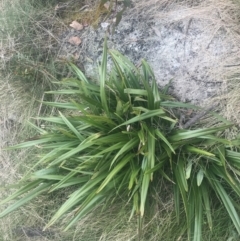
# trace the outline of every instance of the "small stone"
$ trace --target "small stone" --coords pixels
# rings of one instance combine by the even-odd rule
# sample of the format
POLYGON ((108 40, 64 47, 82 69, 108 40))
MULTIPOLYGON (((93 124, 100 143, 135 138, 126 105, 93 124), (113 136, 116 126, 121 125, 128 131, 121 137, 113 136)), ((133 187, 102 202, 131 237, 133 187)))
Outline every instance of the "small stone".
POLYGON ((77 46, 81 44, 82 41, 81 40, 78 36, 73 36, 69 38, 68 41, 70 44, 75 45, 77 46))
POLYGON ((101 26, 103 29, 107 29, 110 24, 111 23, 103 22, 102 21, 101 26))
POLYGON ((83 29, 83 25, 76 21, 73 21, 69 26, 73 28, 78 31, 82 30, 83 29))

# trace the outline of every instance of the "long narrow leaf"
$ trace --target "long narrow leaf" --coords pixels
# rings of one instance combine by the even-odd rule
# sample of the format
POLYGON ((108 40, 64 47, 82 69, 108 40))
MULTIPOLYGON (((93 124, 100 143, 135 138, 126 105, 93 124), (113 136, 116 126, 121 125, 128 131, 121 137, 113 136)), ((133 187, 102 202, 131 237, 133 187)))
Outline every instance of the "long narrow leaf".
POLYGON ((122 170, 122 168, 135 156, 132 154, 128 154, 128 155, 123 158, 122 158, 121 162, 119 162, 107 176, 103 182, 102 183, 100 187, 98 188, 97 193, 101 192, 101 191, 110 181, 110 180, 114 178, 118 172, 122 170))
POLYGON ((80 141, 83 141, 85 139, 80 133, 71 123, 59 110, 59 113, 62 119, 72 132, 77 136, 80 141))
POLYGON ((158 137, 168 146, 171 151, 175 154, 175 152, 172 146, 163 134, 157 129, 156 128, 155 132, 158 137))
POLYGON ((230 217, 232 220, 235 227, 239 234, 240 234, 240 220, 237 212, 236 211, 232 202, 228 195, 222 186, 218 181, 214 181, 214 185, 218 194, 222 201, 225 207, 228 212, 230 217))
POLYGON ((204 208, 206 213, 208 224, 211 231, 213 226, 213 225, 211 213, 210 200, 209 201, 210 197, 210 194, 207 186, 203 180, 203 182, 201 186, 201 194, 203 198, 203 199, 204 208))
POLYGON ((169 137, 169 140, 173 141, 177 141, 186 139, 199 137, 201 136, 210 134, 215 133, 219 131, 222 131, 226 129, 231 127, 233 125, 223 125, 223 126, 211 128, 206 128, 194 130, 184 131, 180 131, 176 134, 169 137))
POLYGON ((71 67, 75 72, 80 80, 82 80, 86 83, 88 83, 88 81, 85 76, 79 68, 75 65, 71 63, 68 64, 71 66, 71 67))
MULTIPOLYGON (((197 185, 193 185, 194 190, 194 194, 195 212, 194 229, 194 236, 193 241, 201 241, 202 239, 202 218, 203 214, 202 209, 202 202, 201 193, 199 191, 198 187, 195 186, 197 185)), ((191 200, 190 204, 192 202, 191 200)))
POLYGON ((109 112, 107 101, 106 88, 105 81, 106 83, 107 73, 107 41, 105 37, 104 43, 103 54, 102 61, 100 69, 100 94, 102 105, 106 113, 108 114, 109 112))
POLYGON ((144 216, 145 206, 147 196, 148 192, 148 190, 150 182, 151 175, 145 173, 143 177, 141 188, 141 193, 140 198, 141 196, 140 203, 140 214, 142 218, 144 216))
POLYGON ((113 129, 113 130, 120 127, 124 125, 128 125, 133 123, 135 122, 139 122, 146 119, 156 116, 159 116, 160 117, 166 113, 161 109, 158 110, 151 110, 133 118, 125 122, 120 125, 119 125, 113 129))
POLYGON ((47 192, 46 191, 52 184, 52 182, 50 182, 48 183, 40 184, 39 186, 34 189, 30 192, 25 195, 24 197, 17 201, 13 204, 11 205, 7 208, 1 213, 0 214, 0 218, 1 218, 5 216, 11 212, 15 210, 31 200, 39 195, 43 192, 47 192))
POLYGON ((115 162, 120 155, 123 155, 129 152, 135 147, 135 148, 137 147, 139 143, 139 139, 137 138, 133 138, 135 139, 129 139, 131 140, 122 146, 122 147, 116 155, 112 161, 110 167, 112 167, 115 162))

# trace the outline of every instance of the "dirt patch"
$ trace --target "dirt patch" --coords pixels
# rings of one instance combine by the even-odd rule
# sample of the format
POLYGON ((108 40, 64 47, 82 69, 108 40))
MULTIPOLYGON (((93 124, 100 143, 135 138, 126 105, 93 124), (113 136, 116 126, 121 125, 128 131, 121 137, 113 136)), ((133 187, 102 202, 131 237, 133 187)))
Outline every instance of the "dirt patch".
POLYGON ((172 79, 171 92, 181 100, 200 104, 205 100, 219 93, 218 91, 222 88, 222 84, 226 78, 240 72, 240 65, 239 24, 240 18, 239 11, 235 5, 230 1, 208 1, 171 1, 171 5, 168 1, 159 0, 146 3, 142 1, 133 1, 133 6, 125 11, 121 21, 113 34, 109 33, 109 29, 106 25, 111 23, 111 17, 103 21, 96 30, 90 26, 81 31, 77 31, 70 28, 60 36, 62 45, 58 55, 60 56, 77 58, 81 68, 85 70, 86 74, 91 77, 97 76, 96 63, 101 60, 103 38, 108 34, 108 46, 118 50, 123 54, 129 57, 135 64, 139 64, 142 58, 146 59, 149 62, 153 69, 160 87, 165 86, 172 79), (67 41, 71 36, 78 36, 82 41, 81 45, 77 46, 72 45, 67 41))

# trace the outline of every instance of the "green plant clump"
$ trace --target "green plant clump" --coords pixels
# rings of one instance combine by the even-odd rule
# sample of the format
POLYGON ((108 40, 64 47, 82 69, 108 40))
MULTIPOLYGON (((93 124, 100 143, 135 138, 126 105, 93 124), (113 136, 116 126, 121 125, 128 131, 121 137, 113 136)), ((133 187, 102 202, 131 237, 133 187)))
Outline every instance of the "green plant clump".
POLYGON ((108 50, 114 65, 111 71, 107 73, 107 49, 105 40, 102 64, 99 68, 100 80, 96 83, 88 81, 80 70, 71 64, 79 79, 69 78, 58 83, 63 87, 56 91, 50 91, 49 94, 65 95, 74 96, 73 100, 69 102, 45 102, 45 104, 72 111, 72 115, 66 116, 60 112, 58 117, 51 117, 39 118, 43 121, 50 123, 50 129, 42 129, 35 126, 40 134, 38 138, 18 145, 12 148, 21 148, 35 146, 39 147, 46 153, 37 161, 38 170, 24 179, 22 187, 10 196, 1 202, 1 206, 13 199, 20 198, 7 208, 0 215, 3 217, 42 193, 49 193, 68 188, 72 192, 50 220, 46 228, 52 225, 71 211, 68 224, 66 230, 98 205, 108 205, 120 195, 128 194, 128 201, 132 201, 132 209, 131 218, 135 212, 141 221, 147 211, 147 204, 151 197, 150 193, 155 180, 163 178, 173 186, 176 216, 179 222, 182 207, 186 216, 186 223, 181 225, 186 228, 189 240, 201 240, 202 224, 205 219, 212 230, 211 206, 219 200, 223 204, 239 234, 240 226, 239 216, 236 210, 237 203, 233 202, 230 192, 240 196, 240 188, 239 184, 240 166, 239 140, 230 141, 221 137, 221 133, 232 126, 224 123, 214 127, 188 130, 179 128, 178 120, 175 116, 175 110, 181 108, 195 108, 194 106, 176 101, 164 92, 159 92, 154 75, 148 64, 144 60, 140 70, 118 52, 114 50, 108 50))

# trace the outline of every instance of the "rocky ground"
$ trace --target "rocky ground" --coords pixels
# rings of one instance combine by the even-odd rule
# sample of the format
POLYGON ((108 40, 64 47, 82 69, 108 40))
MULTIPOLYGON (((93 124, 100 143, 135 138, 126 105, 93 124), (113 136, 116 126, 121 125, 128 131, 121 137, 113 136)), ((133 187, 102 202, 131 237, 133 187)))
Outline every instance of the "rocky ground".
MULTIPOLYGON (((128 57, 137 65, 143 57, 149 62, 153 69, 160 87, 164 86, 172 79, 171 90, 180 100, 195 103, 201 104, 208 98, 218 94, 223 82, 228 78, 240 70, 240 62, 239 27, 237 24, 239 20, 239 15, 236 8, 234 11, 231 1, 213 1, 209 0, 199 1, 169 1, 159 0, 145 2, 138 0, 133 0, 131 6, 126 9, 119 24, 112 34, 112 29, 114 13, 110 14, 109 18, 101 20, 96 29, 91 26, 84 27, 82 30, 77 30, 69 26, 68 30, 60 35, 61 46, 59 52, 59 57, 74 57, 87 75, 92 77, 96 76, 96 63, 101 60, 102 47, 103 39, 107 33, 108 39, 108 44, 109 48, 115 48, 128 57), (79 37, 82 42, 79 44, 69 43, 70 37, 79 37)), ((124 7, 119 0, 118 12, 124 7)))

